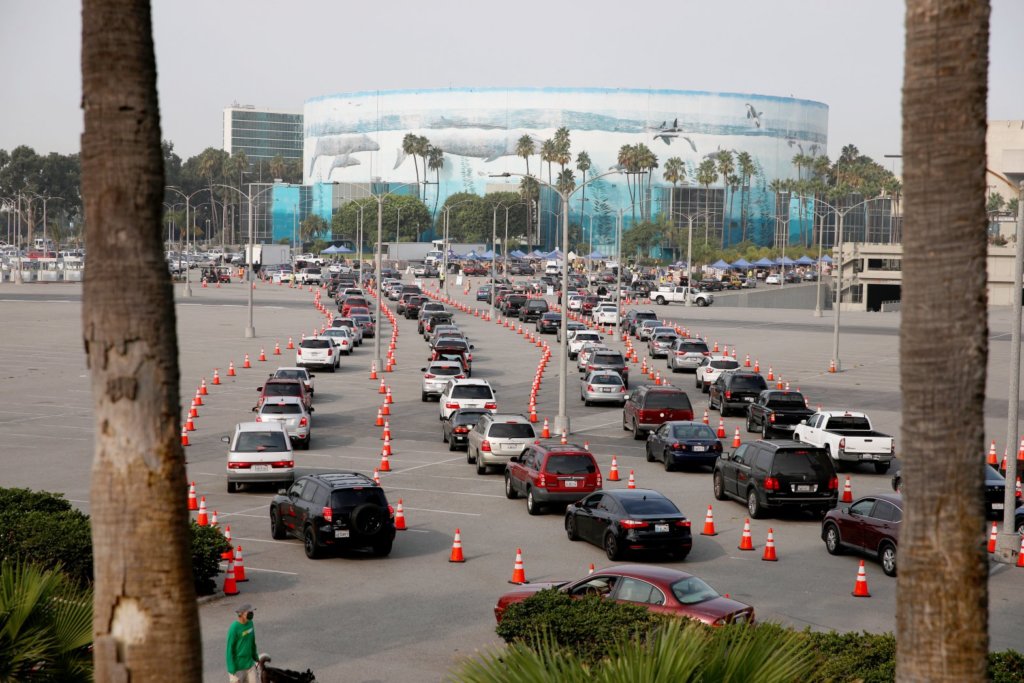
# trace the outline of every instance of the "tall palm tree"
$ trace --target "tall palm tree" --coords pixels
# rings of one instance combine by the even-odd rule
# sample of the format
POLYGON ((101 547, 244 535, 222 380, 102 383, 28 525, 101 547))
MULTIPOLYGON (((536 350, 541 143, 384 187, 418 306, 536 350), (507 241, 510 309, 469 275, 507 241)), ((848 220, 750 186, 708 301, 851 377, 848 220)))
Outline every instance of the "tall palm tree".
MULTIPOLYGON (((242 198, 244 179, 244 174, 249 171, 250 163, 244 150, 238 150, 229 157, 224 165, 224 172, 225 180, 229 180, 229 184, 235 184, 239 192, 232 197, 238 208, 236 214, 239 218, 242 214, 242 198)), ((229 203, 226 191, 222 191, 222 199, 223 225, 227 225, 227 207, 229 203)))
POLYGON ((756 166, 752 157, 747 151, 741 151, 735 156, 741 182, 740 184, 741 198, 741 241, 746 241, 748 229, 747 225, 749 200, 751 181, 752 177, 756 170, 756 166))
MULTIPOLYGON (((527 191, 534 189, 537 184, 530 179, 524 178, 521 183, 521 191, 523 198, 527 205, 526 216, 526 236, 528 248, 532 246, 531 215, 532 217, 532 194, 527 191)), ((524 159, 526 166, 526 175, 530 176, 529 159, 535 152, 535 145, 532 138, 528 135, 524 134, 517 140, 516 147, 516 155, 524 159)))
POLYGON ((988 611, 988 564, 984 540, 983 477, 978 455, 985 448, 984 404, 988 341, 985 270, 986 256, 985 174, 986 95, 990 6, 987 1, 907 0, 903 105, 903 155, 906 211, 902 273, 902 315, 899 351, 903 409, 901 449, 904 504, 897 584, 897 681, 987 681, 988 611), (955 355, 963 360, 958 373, 935 372, 938 363, 955 355), (935 500, 957 500, 954 506, 934 505, 935 500))
POLYGON ((638 169, 636 147, 635 145, 622 145, 618 151, 617 158, 617 164, 627 173, 627 188, 629 192, 631 200, 632 223, 636 224, 636 194, 634 190, 634 179, 638 169))
POLYGON ((653 178, 653 172, 658 166, 658 160, 656 155, 643 143, 638 143, 636 147, 637 163, 638 169, 646 174, 647 178, 647 190, 643 189, 644 176, 639 176, 642 203, 641 208, 642 219, 646 220, 650 220, 651 212, 650 194, 651 188, 651 182, 653 178))
POLYGON ((721 174, 723 182, 723 191, 727 194, 723 196, 723 223, 721 239, 721 245, 724 250, 727 240, 727 236, 731 231, 731 202, 728 206, 728 213, 726 209, 727 205, 725 200, 729 192, 729 187, 735 168, 732 150, 721 150, 716 154, 717 171, 721 174))
POLYGON ((94 659, 96 680, 195 681, 202 679, 202 652, 190 556, 188 514, 180 500, 187 487, 184 455, 180 440, 180 402, 176 311, 163 253, 161 221, 164 174, 149 0, 83 0, 81 53, 84 129, 81 140, 81 187, 90 264, 84 275, 82 311, 83 340, 91 379, 95 426, 90 505, 94 560, 94 659))
POLYGON ((269 163, 269 169, 273 178, 278 179, 284 179, 287 171, 287 165, 283 155, 278 154, 273 157, 269 163))
POLYGON ((555 154, 554 161, 560 165, 560 170, 564 171, 567 164, 571 163, 571 149, 570 134, 568 128, 564 127, 560 127, 555 133, 553 139, 555 150, 555 154))
POLYGON ((209 212, 215 229, 217 222, 215 208, 215 199, 217 195, 214 190, 214 185, 220 181, 223 174, 224 152, 209 147, 199 155, 198 175, 207 181, 209 201, 209 212))
POLYGON ((709 243, 709 207, 710 185, 717 182, 718 174, 716 165, 713 158, 709 157, 703 160, 698 167, 696 175, 697 182, 705 187, 705 208, 704 213, 705 235, 705 244, 709 243))
POLYGON ((522 177, 520 183, 520 195, 526 205, 527 244, 528 250, 532 249, 531 235, 530 231, 532 208, 532 200, 535 196, 539 197, 538 187, 539 188, 537 180, 532 176, 522 177))
POLYGON ((547 163, 548 169, 548 181, 550 185, 553 182, 551 165, 556 161, 558 154, 558 150, 556 142, 552 139, 545 139, 541 145, 540 154, 542 162, 547 163))
POLYGON ((416 177, 416 184, 417 198, 422 199, 419 175, 419 166, 416 160, 416 156, 419 148, 418 137, 412 133, 406 133, 403 138, 402 143, 402 149, 403 153, 412 158, 416 177))
POLYGON ((444 167, 444 153, 442 149, 431 145, 427 152, 427 163, 428 169, 435 172, 435 185, 436 189, 435 198, 435 205, 432 214, 432 223, 436 218, 436 213, 440 195, 439 174, 440 170, 444 167))
POLYGON ((414 160, 418 157, 423 166, 423 196, 426 197, 427 171, 427 157, 431 148, 431 144, 428 138, 424 136, 415 136, 415 142, 414 147, 415 151, 414 160))
POLYGON ((679 182, 685 181, 686 168, 684 163, 680 157, 672 157, 666 160, 663 173, 663 178, 672 184, 669 205, 670 209, 668 213, 670 225, 676 225, 672 217, 672 212, 675 206, 674 201, 674 193, 679 182))
MULTIPOLYGON (((582 226, 583 216, 585 212, 586 176, 592 165, 591 159, 589 155, 586 151, 580 151, 577 156, 576 167, 582 174, 581 185, 583 186, 581 190, 581 204, 580 221, 582 226)), ((591 241, 593 241, 593 237, 591 233, 591 241)))

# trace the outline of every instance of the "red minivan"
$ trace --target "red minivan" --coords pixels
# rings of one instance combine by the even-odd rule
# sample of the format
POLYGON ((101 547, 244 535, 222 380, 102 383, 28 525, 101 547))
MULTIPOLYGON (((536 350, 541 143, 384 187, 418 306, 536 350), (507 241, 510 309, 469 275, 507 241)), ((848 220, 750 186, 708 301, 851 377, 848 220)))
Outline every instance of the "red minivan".
POLYGON ((569 504, 592 492, 602 488, 603 480, 596 460, 588 450, 576 444, 546 444, 536 443, 524 450, 522 454, 512 457, 507 464, 504 477, 506 498, 517 499, 522 493, 526 498, 527 512, 532 515, 541 514, 543 505, 551 503, 569 504))
POLYGON ((689 421, 694 419, 693 409, 686 391, 673 387, 645 385, 636 388, 627 395, 623 408, 623 420, 622 425, 624 430, 633 432, 634 439, 639 440, 645 438, 648 432, 658 427, 665 422, 682 420, 689 421))

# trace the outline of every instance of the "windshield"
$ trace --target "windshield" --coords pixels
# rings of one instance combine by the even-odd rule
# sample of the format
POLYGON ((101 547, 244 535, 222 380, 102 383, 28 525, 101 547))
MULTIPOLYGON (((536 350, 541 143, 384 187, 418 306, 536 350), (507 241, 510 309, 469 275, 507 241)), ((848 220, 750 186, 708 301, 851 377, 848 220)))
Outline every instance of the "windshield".
POLYGON ((548 458, 546 465, 546 471, 553 474, 560 475, 569 475, 588 474, 596 471, 591 457, 583 455, 556 455, 552 454, 548 458))
POLYGON ((490 399, 494 397, 490 387, 486 385, 467 384, 469 385, 458 385, 454 387, 451 396, 455 399, 490 399))
POLYGON ((293 403, 277 404, 265 403, 260 413, 264 415, 270 414, 277 415, 295 415, 302 413, 300 405, 293 403))
POLYGON ((299 370, 278 370, 275 375, 275 379, 302 380, 306 380, 307 376, 306 372, 299 370))
POLYGON ((284 451, 288 450, 287 441, 285 434, 279 431, 255 431, 251 432, 240 432, 235 444, 234 452, 261 452, 269 450, 274 451, 284 451))
POLYGON ((686 605, 700 603, 715 598, 720 597, 718 593, 702 580, 696 577, 690 577, 672 584, 671 588, 674 596, 680 603, 686 605))
POLYGON ((507 423, 493 423, 490 428, 488 438, 532 439, 536 437, 534 430, 530 424, 518 423, 509 424, 507 423))
POLYGON ((490 414, 485 411, 459 411, 452 416, 452 422, 457 425, 475 425, 484 414, 490 414))
POLYGON ((691 410, 691 405, 687 395, 683 392, 679 391, 651 391, 647 395, 643 408, 647 410, 654 409, 687 410, 691 410))
POLYGON ((623 506, 627 514, 632 515, 663 515, 670 514, 674 515, 679 513, 678 509, 671 501, 666 498, 650 498, 645 496, 643 497, 623 497, 618 500, 623 506))
POLYGON ((683 425, 675 425, 672 429, 671 433, 673 438, 682 439, 705 439, 712 440, 716 438, 715 432, 707 425, 699 424, 687 424, 683 425))

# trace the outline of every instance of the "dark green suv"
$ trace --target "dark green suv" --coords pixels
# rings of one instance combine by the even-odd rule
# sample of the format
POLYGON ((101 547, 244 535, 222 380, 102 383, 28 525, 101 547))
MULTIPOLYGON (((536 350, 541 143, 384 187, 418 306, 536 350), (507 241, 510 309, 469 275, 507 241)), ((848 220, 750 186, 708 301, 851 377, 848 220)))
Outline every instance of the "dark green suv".
POLYGON ((320 559, 330 550, 345 549, 368 549, 376 556, 387 556, 391 551, 396 532, 392 511, 382 489, 371 478, 356 472, 341 471, 308 475, 299 478, 286 490, 282 489, 272 501, 270 507, 271 536, 279 541, 293 535, 303 541, 306 556, 311 559, 320 559))

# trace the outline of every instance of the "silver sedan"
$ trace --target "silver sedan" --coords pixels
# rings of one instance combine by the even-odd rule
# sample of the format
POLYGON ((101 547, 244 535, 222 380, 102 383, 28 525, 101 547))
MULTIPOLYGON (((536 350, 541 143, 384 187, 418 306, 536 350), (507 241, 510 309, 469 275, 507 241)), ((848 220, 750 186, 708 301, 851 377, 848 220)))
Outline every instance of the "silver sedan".
POLYGON ((626 389, 621 376, 617 373, 604 370, 598 370, 589 374, 580 384, 580 399, 587 406, 597 403, 613 403, 620 406, 624 404, 626 395, 626 389))

